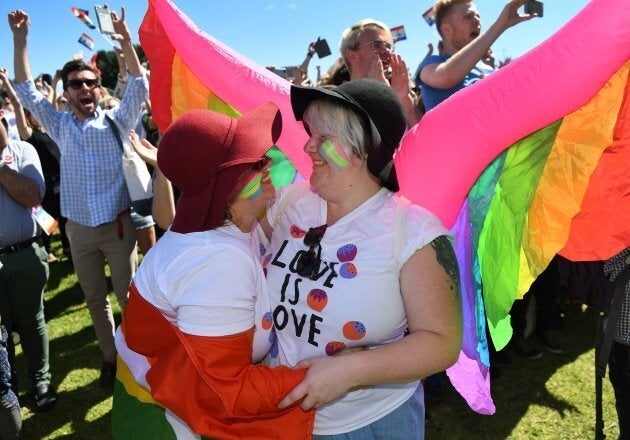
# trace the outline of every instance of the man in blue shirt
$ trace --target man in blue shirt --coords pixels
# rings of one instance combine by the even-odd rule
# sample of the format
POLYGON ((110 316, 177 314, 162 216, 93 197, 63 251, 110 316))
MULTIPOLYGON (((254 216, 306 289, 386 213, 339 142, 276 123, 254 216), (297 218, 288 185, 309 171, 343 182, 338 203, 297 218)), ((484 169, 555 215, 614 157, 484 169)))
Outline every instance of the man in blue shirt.
POLYGON ((129 73, 129 86, 119 107, 106 111, 99 108, 98 103, 102 93, 99 79, 91 66, 81 61, 70 61, 62 70, 63 94, 71 105, 72 112, 57 112, 33 84, 27 53, 28 15, 20 10, 9 13, 9 21, 14 37, 16 90, 25 107, 32 112, 61 149, 61 214, 68 219, 66 229, 70 244, 74 266, 90 312, 103 358, 99 384, 104 387, 112 384, 115 376, 116 349, 114 343, 114 321, 108 297, 104 266, 105 259, 109 263, 113 287, 122 309, 126 304, 128 286, 137 266, 135 232, 129 216, 131 203, 122 168, 122 153, 112 125, 112 119, 121 129, 120 136, 124 135, 134 128, 143 103, 148 98, 148 85, 132 43, 123 8, 121 18, 112 12, 115 34, 111 37, 120 42, 126 60, 129 73))
POLYGON ((424 59, 418 69, 418 81, 426 111, 428 111, 458 91, 476 82, 495 70, 481 61, 486 57, 491 46, 504 31, 517 24, 530 19, 536 15, 520 15, 517 10, 524 4, 524 0, 512 0, 505 7, 497 19, 485 32, 481 33, 481 17, 475 5, 471 0, 437 0, 433 8, 437 29, 442 39, 443 51, 440 55, 431 55, 424 59))

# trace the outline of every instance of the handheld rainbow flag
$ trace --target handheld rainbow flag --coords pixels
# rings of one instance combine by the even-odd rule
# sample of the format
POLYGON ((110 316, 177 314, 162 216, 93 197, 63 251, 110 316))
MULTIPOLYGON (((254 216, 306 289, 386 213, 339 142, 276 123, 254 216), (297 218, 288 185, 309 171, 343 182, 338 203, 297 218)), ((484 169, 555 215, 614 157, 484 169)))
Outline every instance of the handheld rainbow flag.
POLYGON ((422 16, 429 26, 431 26, 435 24, 435 17, 433 13, 433 6, 426 11, 426 12, 422 14, 422 16))
POLYGON ((94 41, 91 37, 84 33, 83 33, 78 40, 79 43, 83 45, 91 51, 93 51, 94 47, 94 41))
POLYGON ((57 220, 53 218, 50 214, 45 211, 41 205, 32 208, 32 216, 47 235, 51 235, 57 226, 58 224, 57 220))
POLYGON ((393 41, 396 42, 407 39, 404 27, 405 26, 401 25, 390 29, 391 33, 392 33, 393 41))
MULTIPOLYGON (((522 295, 555 253, 577 260, 605 260, 630 244, 630 227, 625 220, 630 217, 630 117, 628 108, 628 61, 630 57, 630 15, 621 13, 630 6, 630 0, 592 0, 583 10, 552 37, 516 61, 476 84, 459 92, 428 113, 406 135, 394 159, 402 196, 434 212, 456 235, 456 251, 460 265, 464 324, 463 346, 458 362, 448 370, 449 379, 475 412, 491 415, 495 410, 490 393, 489 365, 485 335, 486 310, 490 323, 490 331, 497 348, 505 344, 511 331, 507 314, 514 299, 522 295), (558 59, 557 53, 573 54, 579 48, 580 56, 558 59), (443 130, 457 120, 458 130, 443 130), (515 88, 513 84, 531 84, 536 86, 515 88), (582 59, 598 59, 597 63, 583 63, 582 59), (435 148, 435 139, 440 139, 440 148, 435 148)), ((283 113, 283 134, 277 144, 305 178, 310 175, 312 165, 300 149, 307 137, 290 109, 289 84, 197 28, 170 0, 152 0, 140 30, 141 42, 152 65, 151 93, 155 118, 162 131, 182 112, 192 108, 209 108, 235 114, 272 100, 283 113)), ((430 9, 422 16, 433 25, 430 9)))
POLYGON ((74 7, 71 7, 71 11, 75 17, 79 18, 83 23, 91 29, 95 29, 96 28, 89 17, 89 11, 74 7))

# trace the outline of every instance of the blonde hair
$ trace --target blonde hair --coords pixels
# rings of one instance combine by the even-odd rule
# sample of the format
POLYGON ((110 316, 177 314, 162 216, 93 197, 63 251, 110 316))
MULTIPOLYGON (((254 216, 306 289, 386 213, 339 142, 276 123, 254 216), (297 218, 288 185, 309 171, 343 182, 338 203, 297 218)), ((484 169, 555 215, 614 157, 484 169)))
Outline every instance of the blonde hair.
POLYGON ((448 16, 454 5, 464 3, 472 3, 472 0, 437 0, 433 7, 433 14, 435 18, 436 29, 437 29, 440 36, 442 36, 441 25, 446 17, 448 16))
POLYGON ((340 43, 340 52, 347 66, 349 65, 348 60, 346 55, 348 50, 356 50, 359 44, 360 37, 366 28, 376 28, 384 30, 391 38, 391 32, 387 25, 383 22, 368 18, 359 21, 343 31, 340 43))
POLYGON ((366 161, 368 150, 367 139, 364 126, 359 115, 349 108, 333 101, 325 99, 318 99, 310 103, 305 112, 303 118, 305 124, 319 133, 334 136, 340 141, 341 146, 349 157, 354 156, 358 158, 362 161, 366 161))

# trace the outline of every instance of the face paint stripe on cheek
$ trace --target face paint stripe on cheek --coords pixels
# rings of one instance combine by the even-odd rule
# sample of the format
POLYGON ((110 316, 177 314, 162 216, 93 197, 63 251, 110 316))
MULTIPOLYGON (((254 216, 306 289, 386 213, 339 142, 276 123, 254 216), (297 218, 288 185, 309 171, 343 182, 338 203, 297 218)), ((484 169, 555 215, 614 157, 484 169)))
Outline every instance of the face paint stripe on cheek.
POLYGON ((262 180, 263 176, 262 173, 257 173, 252 177, 241 191, 240 194, 241 197, 247 199, 254 199, 258 197, 262 192, 262 180))
POLYGON ((345 152, 341 147, 336 145, 330 140, 326 140, 319 146, 318 151, 323 158, 328 162, 331 163, 339 170, 348 166, 349 164, 347 156, 345 152))

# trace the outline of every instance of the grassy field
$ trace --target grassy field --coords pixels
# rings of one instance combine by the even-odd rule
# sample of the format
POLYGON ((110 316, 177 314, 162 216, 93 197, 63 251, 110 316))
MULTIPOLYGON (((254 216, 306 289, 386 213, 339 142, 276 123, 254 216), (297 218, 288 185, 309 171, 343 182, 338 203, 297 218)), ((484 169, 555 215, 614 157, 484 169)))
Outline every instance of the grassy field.
MULTIPOLYGON (((512 353, 510 365, 500 365, 500 377, 492 382, 493 397, 497 410, 494 416, 482 416, 471 411, 463 400, 452 388, 448 387, 442 402, 428 404, 429 417, 426 430, 426 439, 587 439, 594 437, 594 352, 592 344, 597 314, 574 305, 566 305, 566 328, 560 332, 558 338, 565 352, 560 355, 546 354, 539 360, 525 360, 512 353)), ((45 298, 46 314, 50 338, 51 366, 54 384, 59 392, 59 404, 47 413, 34 413, 29 399, 26 379, 21 380, 20 399, 23 405, 24 433, 26 439, 111 439, 110 416, 112 401, 111 391, 103 390, 98 386, 98 380, 101 358, 89 316, 71 264, 67 260, 51 265, 51 274, 45 298)), ((618 432, 612 389, 607 378, 604 382, 604 402, 605 432, 609 439, 616 439, 618 432)), ((17 369, 22 378, 25 371, 25 363, 18 346, 17 369)), ((109 297, 115 305, 116 319, 121 319, 113 293, 109 297)))

